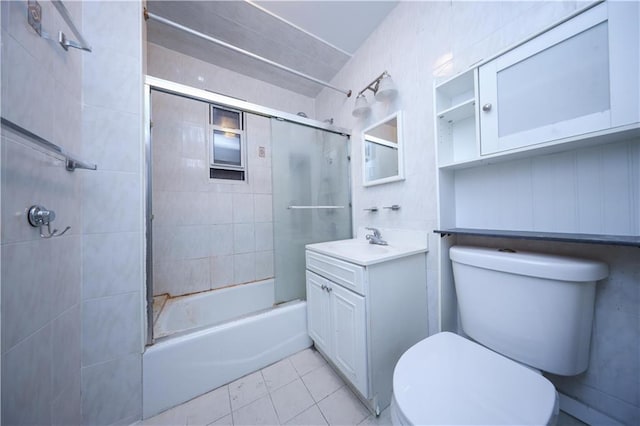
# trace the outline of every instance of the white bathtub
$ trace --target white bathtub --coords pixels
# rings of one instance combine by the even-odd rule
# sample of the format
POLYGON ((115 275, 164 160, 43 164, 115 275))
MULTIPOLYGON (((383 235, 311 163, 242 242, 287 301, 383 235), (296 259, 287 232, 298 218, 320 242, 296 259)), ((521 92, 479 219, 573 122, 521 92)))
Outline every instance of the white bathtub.
POLYGON ((164 305, 154 326, 154 337, 159 338, 190 329, 219 324, 234 319, 271 308, 274 300, 274 278, 250 283, 186 296, 171 298, 164 305))
POLYGON ((143 417, 147 418, 280 360, 310 346, 312 342, 307 333, 306 302, 298 301, 277 307, 268 311, 183 335, 168 338, 148 348, 143 355, 143 417))

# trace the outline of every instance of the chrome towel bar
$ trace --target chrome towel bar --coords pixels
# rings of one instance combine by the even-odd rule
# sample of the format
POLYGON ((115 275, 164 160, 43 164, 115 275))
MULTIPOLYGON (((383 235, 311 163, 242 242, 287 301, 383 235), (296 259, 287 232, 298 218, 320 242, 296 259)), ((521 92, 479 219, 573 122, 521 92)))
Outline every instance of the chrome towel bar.
POLYGON ((343 209, 344 207, 345 206, 327 205, 321 205, 313 206, 309 205, 301 206, 295 205, 291 205, 286 208, 288 209, 343 209))
POLYGON ((65 160, 65 166, 68 171, 73 171, 76 169, 80 169, 97 170, 97 165, 84 162, 78 159, 71 154, 66 152, 63 148, 41 137, 3 117, 0 117, 2 126, 26 138, 25 139, 65 160))

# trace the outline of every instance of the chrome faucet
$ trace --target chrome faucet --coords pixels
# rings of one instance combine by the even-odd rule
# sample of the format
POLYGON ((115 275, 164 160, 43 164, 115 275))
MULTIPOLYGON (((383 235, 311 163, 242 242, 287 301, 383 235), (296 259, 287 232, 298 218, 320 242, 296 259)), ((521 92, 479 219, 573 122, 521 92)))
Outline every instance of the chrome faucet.
POLYGON ((368 234, 364 237, 369 241, 370 244, 384 245, 388 245, 387 241, 382 240, 380 232, 377 228, 369 227, 364 228, 373 232, 373 234, 368 234))

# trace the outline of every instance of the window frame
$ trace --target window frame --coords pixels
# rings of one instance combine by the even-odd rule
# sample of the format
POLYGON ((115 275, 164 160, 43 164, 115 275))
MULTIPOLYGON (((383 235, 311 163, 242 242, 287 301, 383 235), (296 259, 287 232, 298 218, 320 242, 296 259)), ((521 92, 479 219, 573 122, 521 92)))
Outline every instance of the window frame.
POLYGON ((245 127, 245 117, 243 111, 224 107, 214 104, 210 104, 209 113, 208 140, 209 162, 209 167, 215 169, 229 170, 236 171, 240 171, 244 173, 244 177, 243 181, 247 180, 246 160, 247 156, 247 146, 244 127, 245 127), (239 136, 240 144, 240 165, 235 165, 223 163, 216 163, 215 158, 215 131, 235 134, 239 136), (239 128, 232 128, 215 125, 213 118, 215 109, 237 113, 239 116, 239 128))

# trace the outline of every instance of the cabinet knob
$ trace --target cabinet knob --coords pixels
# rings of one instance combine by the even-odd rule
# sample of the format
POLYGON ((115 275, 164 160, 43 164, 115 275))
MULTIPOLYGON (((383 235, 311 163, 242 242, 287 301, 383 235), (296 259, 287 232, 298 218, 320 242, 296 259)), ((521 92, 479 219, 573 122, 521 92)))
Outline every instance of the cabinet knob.
POLYGON ((327 288, 326 286, 327 292, 331 292, 332 290, 332 288, 327 286, 327 288))
POLYGON ((482 110, 485 112, 489 112, 491 110, 492 106, 492 104, 491 103, 487 103, 482 106, 482 110))
POLYGON ((323 284, 322 286, 321 284, 321 289, 324 290, 326 290, 327 287, 323 284))

